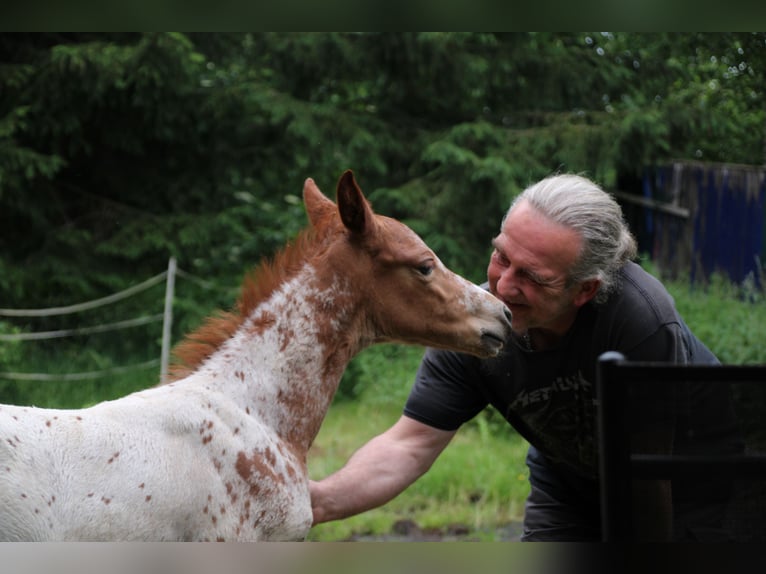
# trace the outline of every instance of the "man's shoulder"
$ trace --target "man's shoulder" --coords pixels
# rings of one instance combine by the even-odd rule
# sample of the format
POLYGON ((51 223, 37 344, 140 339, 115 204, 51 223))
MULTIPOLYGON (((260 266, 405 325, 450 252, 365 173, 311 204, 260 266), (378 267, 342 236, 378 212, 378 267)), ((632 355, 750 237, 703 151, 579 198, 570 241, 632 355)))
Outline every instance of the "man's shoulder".
POLYGON ((674 302, 672 297, 659 279, 649 273, 637 264, 629 261, 620 271, 620 281, 617 289, 610 299, 612 303, 620 308, 621 312, 632 310, 639 312, 651 312, 664 321, 676 315, 674 302))
POLYGON ((460 373, 467 369, 475 369, 480 359, 471 355, 452 351, 428 347, 425 352, 421 362, 419 371, 424 375, 441 374, 445 372, 454 373, 460 373))

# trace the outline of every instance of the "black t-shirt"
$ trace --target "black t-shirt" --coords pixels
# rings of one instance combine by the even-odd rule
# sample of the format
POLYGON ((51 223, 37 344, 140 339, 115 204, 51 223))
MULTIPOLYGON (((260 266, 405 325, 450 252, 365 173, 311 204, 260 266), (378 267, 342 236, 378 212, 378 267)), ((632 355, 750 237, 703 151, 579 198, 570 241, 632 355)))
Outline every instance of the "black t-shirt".
MULTIPOLYGON (((405 415, 436 428, 453 431, 491 404, 526 439, 554 465, 565 467, 584 477, 597 477, 597 449, 595 407, 595 387, 597 359, 605 351, 618 351, 630 360, 676 363, 715 364, 718 360, 689 330, 675 310, 674 302, 661 283, 634 263, 627 263, 621 271, 617 288, 604 304, 588 303, 580 309, 572 327, 556 349, 529 351, 517 340, 508 343, 502 354, 496 358, 482 359, 469 355, 431 349, 427 349, 404 409, 405 415)), ((718 386, 695 387, 678 385, 658 390, 656 384, 631 389, 631 401, 641 405, 633 425, 651 424, 668 416, 669 404, 676 418, 680 407, 686 427, 675 432, 675 452, 685 452, 680 446, 689 438, 721 444, 736 440, 736 427, 728 397, 728 390, 718 386)))

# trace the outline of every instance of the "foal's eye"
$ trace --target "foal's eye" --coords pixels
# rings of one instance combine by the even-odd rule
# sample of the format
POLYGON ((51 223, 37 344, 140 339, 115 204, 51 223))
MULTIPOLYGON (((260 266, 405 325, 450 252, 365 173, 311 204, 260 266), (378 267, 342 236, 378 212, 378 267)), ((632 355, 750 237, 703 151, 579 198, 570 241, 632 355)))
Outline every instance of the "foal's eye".
POLYGON ((425 263, 421 264, 417 267, 417 271, 424 276, 428 276, 432 273, 434 269, 434 265, 430 261, 425 263))

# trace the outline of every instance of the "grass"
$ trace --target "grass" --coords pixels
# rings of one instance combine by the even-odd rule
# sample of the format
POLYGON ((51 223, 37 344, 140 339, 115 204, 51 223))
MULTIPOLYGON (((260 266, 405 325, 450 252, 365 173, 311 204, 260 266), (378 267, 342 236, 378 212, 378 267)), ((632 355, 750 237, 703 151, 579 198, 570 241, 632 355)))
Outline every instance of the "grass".
POLYGON ((129 367, 156 359, 160 348, 151 332, 135 334, 133 338, 121 334, 108 333, 98 336, 10 343, 0 350, 0 372, 30 373, 43 376, 49 380, 17 380, 0 377, 0 403, 31 405, 52 408, 81 408, 98 402, 117 398, 154 385, 159 381, 159 364, 140 367, 129 367), (78 373, 100 373, 98 376, 66 378, 78 373), (122 349, 123 357, 114 349, 122 349))
MULTIPOLYGON (((438 528, 459 525, 470 530, 472 538, 493 540, 496 529, 522 518, 524 501, 528 492, 527 471, 524 461, 527 446, 525 441, 509 429, 494 430, 493 425, 477 423, 462 428, 430 470, 404 492, 384 506, 344 520, 322 524, 312 528, 309 540, 324 541, 344 540, 354 535, 376 536, 390 533, 396 521, 411 520, 423 529, 438 528)), ((309 455, 309 471, 312 479, 319 479, 339 469, 354 451, 370 438, 389 427, 400 415, 402 405, 392 403, 381 405, 377 401, 365 402, 363 398, 355 402, 343 402, 332 406, 309 455)))
POLYGON ((715 352, 722 363, 733 364, 753 364, 766 363, 766 348, 763 343, 766 320, 766 296, 763 290, 757 290, 747 285, 741 286, 733 285, 720 276, 713 276, 709 284, 703 287, 699 286, 690 287, 688 282, 680 281, 670 283, 666 286, 676 302, 679 312, 698 337, 715 352))

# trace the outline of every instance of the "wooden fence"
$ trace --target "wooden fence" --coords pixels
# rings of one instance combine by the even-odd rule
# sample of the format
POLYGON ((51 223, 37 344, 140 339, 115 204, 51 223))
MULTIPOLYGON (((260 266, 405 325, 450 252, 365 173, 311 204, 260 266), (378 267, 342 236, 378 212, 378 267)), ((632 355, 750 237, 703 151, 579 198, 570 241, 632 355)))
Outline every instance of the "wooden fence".
POLYGON ((721 273, 738 284, 751 277, 759 287, 764 279, 762 263, 766 254, 766 167, 756 166, 679 161, 668 165, 645 170, 640 190, 617 190, 613 192, 622 205, 631 228, 637 236, 641 251, 649 254, 665 278, 687 277, 696 282, 706 282, 713 273, 721 273))

